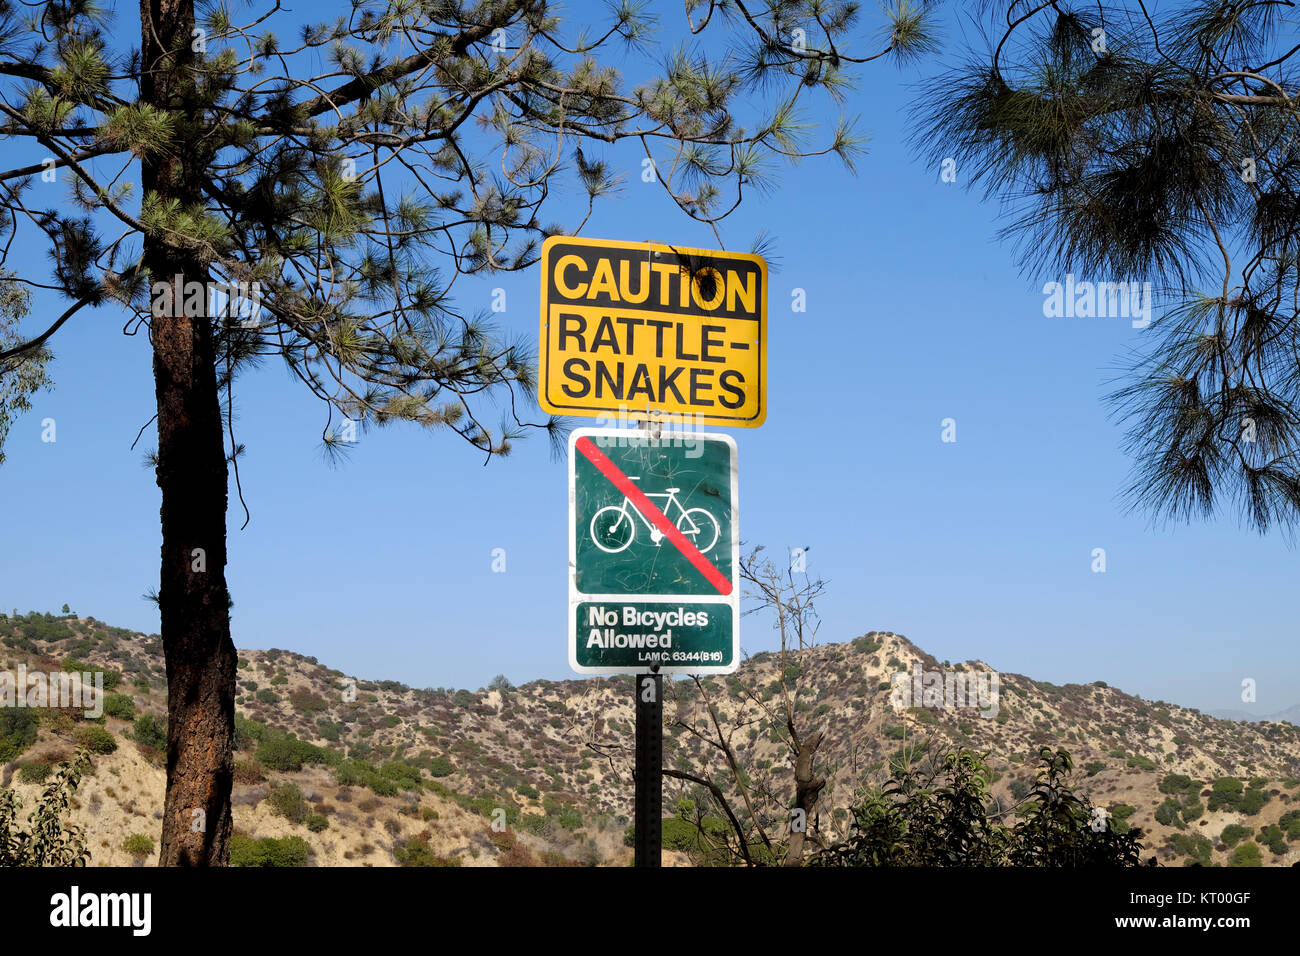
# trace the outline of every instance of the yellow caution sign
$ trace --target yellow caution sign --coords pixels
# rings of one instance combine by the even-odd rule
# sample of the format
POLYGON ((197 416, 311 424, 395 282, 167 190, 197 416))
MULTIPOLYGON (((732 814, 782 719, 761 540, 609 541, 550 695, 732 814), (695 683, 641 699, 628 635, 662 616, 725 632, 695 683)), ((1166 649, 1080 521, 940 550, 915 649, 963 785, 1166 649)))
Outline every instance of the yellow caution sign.
POLYGON ((766 414, 766 324, 768 289, 766 263, 760 256, 655 244, 553 236, 542 247, 539 404, 549 413, 590 417, 621 414, 644 419, 654 412, 663 421, 689 420, 741 427, 761 426, 766 414))

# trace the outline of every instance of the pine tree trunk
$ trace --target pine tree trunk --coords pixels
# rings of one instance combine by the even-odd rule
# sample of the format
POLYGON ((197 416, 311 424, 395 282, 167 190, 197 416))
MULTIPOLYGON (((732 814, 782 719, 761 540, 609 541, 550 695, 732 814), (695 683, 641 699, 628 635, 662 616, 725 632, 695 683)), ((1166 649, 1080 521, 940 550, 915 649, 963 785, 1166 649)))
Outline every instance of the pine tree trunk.
MULTIPOLYGON (((185 317, 181 300, 173 300, 167 314, 150 319, 157 404, 158 454, 157 481, 162 493, 162 538, 159 600, 168 685, 167 783, 159 865, 209 866, 227 863, 231 823, 232 749, 237 655, 230 635, 226 564, 227 471, 216 369, 214 334, 205 296, 201 315, 185 317)), ((142 161, 142 191, 188 207, 202 202, 198 178, 208 160, 197 136, 198 106, 193 80, 186 67, 192 60, 193 0, 142 0, 143 100, 178 116, 176 140, 165 150, 142 161)), ((156 235, 144 237, 144 255, 151 282, 207 281, 206 269, 196 255, 173 248, 156 235)))

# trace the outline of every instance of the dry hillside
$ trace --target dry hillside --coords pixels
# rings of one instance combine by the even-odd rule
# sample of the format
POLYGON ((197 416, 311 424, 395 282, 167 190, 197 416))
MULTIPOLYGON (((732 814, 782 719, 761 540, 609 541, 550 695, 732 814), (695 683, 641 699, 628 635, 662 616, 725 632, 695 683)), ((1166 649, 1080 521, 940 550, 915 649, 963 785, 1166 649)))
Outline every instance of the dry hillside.
MULTIPOLYGON (((540 681, 488 690, 416 689, 397 682, 356 680, 300 654, 274 649, 240 652, 238 693, 239 733, 234 801, 238 859, 337 865, 627 864, 631 857, 623 836, 631 811, 630 745, 633 721, 630 678, 540 681)), ((786 658, 786 683, 798 727, 825 732, 819 769, 829 780, 815 825, 825 841, 843 835, 856 788, 881 783, 894 763, 926 746, 964 745, 988 752, 995 798, 1012 809, 1031 780, 1039 746, 1065 747, 1075 759, 1079 790, 1110 809, 1116 825, 1142 827, 1146 846, 1166 862, 1253 863, 1256 849, 1264 866, 1300 862, 1300 729, 1289 723, 1237 723, 1162 702, 1146 701, 1100 683, 1057 686, 1003 673, 996 717, 968 708, 900 708, 891 704, 890 676, 919 664, 928 671, 988 672, 986 664, 938 662, 900 635, 874 631, 854 641, 817 646, 786 658)), ((75 821, 86 827, 94 865, 149 862, 159 834, 164 780, 158 721, 166 711, 161 641, 88 618, 0 614, 0 671, 105 670, 117 679, 114 702, 99 732, 78 713, 44 711, 21 753, 11 753, 23 731, 13 727, 0 784, 16 787, 30 807, 50 766, 87 741, 104 751, 76 797, 75 821)), ((710 707, 741 766, 752 797, 779 815, 792 794, 790 753, 777 727, 785 723, 779 655, 755 654, 731 677, 672 683, 666 703, 666 764, 715 780, 733 797, 737 789, 716 745, 710 707)), ((690 783, 665 780, 666 814, 685 796, 706 803, 690 783)), ((666 862, 688 863, 685 853, 666 853, 666 862)))

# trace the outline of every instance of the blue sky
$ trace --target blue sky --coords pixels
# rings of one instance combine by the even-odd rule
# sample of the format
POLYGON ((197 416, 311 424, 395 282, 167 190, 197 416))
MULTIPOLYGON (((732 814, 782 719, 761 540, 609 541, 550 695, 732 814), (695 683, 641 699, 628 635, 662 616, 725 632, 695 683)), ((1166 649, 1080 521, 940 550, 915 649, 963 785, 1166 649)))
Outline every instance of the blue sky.
MULTIPOLYGON (((1119 500, 1130 467, 1101 399, 1125 354, 1148 334, 1120 318, 1044 318, 1042 276, 1023 276, 997 235, 996 207, 921 162, 906 144, 909 83, 958 54, 952 28, 943 55, 916 69, 868 66, 848 106, 872 141, 855 177, 834 160, 811 160, 781 173, 778 187, 725 221, 726 246, 743 250, 761 229, 773 233, 767 423, 731 432, 739 444, 741 535, 777 554, 808 545, 809 571, 828 580, 820 639, 843 642, 874 628, 900 632, 940 659, 981 658, 995 667, 1058 683, 1100 680, 1144 696, 1198 707, 1278 711, 1300 700, 1300 648, 1293 602, 1298 555, 1280 536, 1261 537, 1230 519, 1160 530, 1119 500), (1256 679, 1258 703, 1240 701, 1242 679, 1256 679), (790 311, 795 288, 807 290, 807 312, 790 311), (1092 550, 1106 549, 1106 573, 1092 573, 1092 550), (943 419, 956 420, 957 442, 941 442, 943 419)), ((566 467, 538 436, 517 444, 514 456, 486 465, 457 437, 401 428, 365 433, 347 463, 330 468, 319 454, 323 409, 280 365, 246 374, 237 392, 238 437, 248 448, 240 473, 252 520, 247 528, 232 496, 229 578, 238 646, 292 648, 350 673, 422 686, 480 687, 501 671, 514 681, 566 677, 566 467), (506 549, 506 573, 491 570, 494 548, 506 549)), ((57 610, 62 603, 116 625, 156 631, 157 611, 140 596, 157 583, 159 492, 142 460, 152 435, 129 447, 153 411, 152 365, 144 336, 123 337, 121 313, 104 310, 78 315, 54 338, 56 387, 12 428, 0 473, 0 608, 57 610), (44 418, 56 419, 57 442, 40 441, 44 418)), ((658 187, 641 183, 635 149, 587 147, 627 174, 621 196, 599 206, 583 235, 713 247, 712 233, 675 210, 658 187)), ((502 327, 536 337, 539 277, 536 267, 520 275, 458 283, 460 306, 487 309, 497 285, 508 292, 502 327)), ((745 617, 741 645, 750 653, 775 646, 768 621, 745 617)), ((575 223, 582 215, 572 190, 552 208, 550 218, 575 223)), ((14 259, 33 274, 48 274, 42 248, 14 259)), ((24 328, 43 328, 41 311, 24 328)))

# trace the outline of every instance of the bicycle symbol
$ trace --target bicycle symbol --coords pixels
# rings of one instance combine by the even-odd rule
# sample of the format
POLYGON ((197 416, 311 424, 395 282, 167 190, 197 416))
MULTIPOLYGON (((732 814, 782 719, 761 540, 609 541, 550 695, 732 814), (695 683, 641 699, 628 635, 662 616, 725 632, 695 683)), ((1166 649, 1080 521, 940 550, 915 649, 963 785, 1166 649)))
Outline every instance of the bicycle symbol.
MULTIPOLYGON (((626 495, 621 505, 608 505, 597 510, 590 523, 590 535, 593 543, 606 553, 618 553, 628 548, 635 538, 636 526, 633 515, 649 530, 651 539, 657 548, 665 535, 633 505, 626 495)), ((674 505, 680 514, 675 523, 678 530, 702 553, 707 554, 716 544, 720 535, 719 521, 707 509, 696 507, 687 509, 681 505, 676 496, 681 488, 668 488, 664 493, 646 493, 646 497, 666 499, 660 510, 671 519, 670 508, 674 505)), ((640 480, 638 476, 627 476, 632 481, 640 480)))

